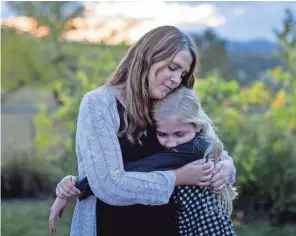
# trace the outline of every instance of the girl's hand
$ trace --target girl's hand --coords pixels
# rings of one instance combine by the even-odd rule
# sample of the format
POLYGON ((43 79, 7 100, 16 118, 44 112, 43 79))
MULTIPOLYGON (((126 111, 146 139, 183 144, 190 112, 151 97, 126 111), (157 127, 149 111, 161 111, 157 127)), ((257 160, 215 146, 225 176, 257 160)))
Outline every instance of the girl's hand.
POLYGON ((68 201, 67 199, 64 199, 57 197, 54 202, 50 209, 49 224, 50 233, 52 233, 56 232, 56 221, 57 217, 62 218, 63 213, 68 201))
POLYGON ((70 175, 66 176, 59 182, 59 183, 56 188, 56 196, 60 198, 67 199, 69 199, 76 196, 80 194, 80 190, 75 187, 76 181, 77 181, 77 177, 70 175))
POLYGON ((183 185, 207 186, 208 185, 213 173, 214 167, 214 166, 213 162, 208 162, 204 159, 200 160, 198 160, 190 163, 174 171, 176 175, 176 181, 175 186, 183 185))

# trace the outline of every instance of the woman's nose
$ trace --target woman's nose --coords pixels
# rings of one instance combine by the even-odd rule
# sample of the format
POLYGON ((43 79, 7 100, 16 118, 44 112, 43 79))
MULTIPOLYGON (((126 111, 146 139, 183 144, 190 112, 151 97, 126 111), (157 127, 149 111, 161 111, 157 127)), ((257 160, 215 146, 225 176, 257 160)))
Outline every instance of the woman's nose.
POLYGON ((172 76, 170 80, 173 82, 174 86, 178 87, 180 84, 182 80, 181 74, 180 76, 179 74, 177 75, 172 76))

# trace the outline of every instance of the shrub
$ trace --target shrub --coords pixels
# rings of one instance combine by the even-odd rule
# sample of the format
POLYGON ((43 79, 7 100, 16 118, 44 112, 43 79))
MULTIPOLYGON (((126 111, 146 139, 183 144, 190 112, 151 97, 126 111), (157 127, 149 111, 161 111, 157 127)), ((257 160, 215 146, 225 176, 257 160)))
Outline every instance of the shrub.
MULTIPOLYGON (((288 87, 292 92, 282 90, 276 91, 267 88, 265 84, 261 81, 253 83, 250 87, 241 89, 235 82, 225 82, 218 73, 214 73, 204 80, 198 81, 196 89, 199 96, 206 111, 215 122, 219 134, 224 143, 225 147, 234 159, 237 170, 237 184, 240 194, 236 202, 237 209, 241 209, 248 215, 254 215, 259 217, 269 217, 274 224, 281 224, 290 221, 296 222, 296 187, 295 183, 296 175, 296 121, 295 123, 296 112, 295 105, 293 106, 295 99, 294 86, 288 87)), ((281 76, 281 72, 277 72, 277 76, 281 76)))
POLYGON ((33 150, 21 150, 19 151, 2 153, 2 157, 4 157, 1 168, 1 184, 2 198, 46 198, 54 194, 55 187, 57 183, 63 175, 59 166, 55 164, 56 160, 48 158, 49 157, 39 155, 33 150))

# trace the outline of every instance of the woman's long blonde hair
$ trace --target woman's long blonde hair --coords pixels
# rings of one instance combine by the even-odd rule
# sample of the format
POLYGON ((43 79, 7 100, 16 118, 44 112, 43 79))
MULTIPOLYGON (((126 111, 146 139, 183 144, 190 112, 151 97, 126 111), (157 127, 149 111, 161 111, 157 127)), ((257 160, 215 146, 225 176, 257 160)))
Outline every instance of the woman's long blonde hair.
POLYGON ((155 63, 169 59, 173 59, 176 54, 182 50, 186 50, 191 53, 193 60, 188 75, 182 80, 181 85, 188 88, 192 88, 195 80, 194 74, 197 63, 197 50, 193 41, 184 33, 175 27, 171 26, 162 26, 152 30, 147 33, 133 46, 129 50, 107 82, 105 86, 115 86, 119 85, 123 87, 126 100, 126 107, 124 117, 125 124, 123 130, 118 136, 126 135, 129 140, 134 143, 136 141, 140 142, 139 138, 146 132, 147 125, 153 125, 151 114, 152 100, 149 96, 148 89, 148 74, 151 66, 155 63))
MULTIPOLYGON (((177 89, 168 95, 163 99, 156 102, 155 103, 152 110, 153 114, 154 122, 162 122, 169 118, 178 119, 185 123, 189 123, 201 128, 201 132, 202 132, 209 145, 204 154, 204 158, 211 157, 215 164, 221 160, 221 156, 223 149, 223 144, 215 132, 215 128, 212 121, 206 114, 202 108, 201 104, 198 98, 193 90, 186 88, 182 87, 177 89)), ((232 201, 236 196, 236 192, 231 186, 227 186, 224 190, 222 194, 218 196, 218 204, 219 209, 231 215, 233 207, 232 201)), ((198 149, 198 143, 196 143, 198 149)))

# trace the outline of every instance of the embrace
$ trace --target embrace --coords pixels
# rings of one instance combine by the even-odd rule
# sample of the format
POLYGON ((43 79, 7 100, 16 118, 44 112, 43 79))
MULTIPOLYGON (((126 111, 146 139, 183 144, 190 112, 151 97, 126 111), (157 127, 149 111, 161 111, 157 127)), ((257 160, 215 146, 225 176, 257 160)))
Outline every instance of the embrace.
POLYGON ((137 236, 210 235, 235 235, 230 216, 232 209, 232 202, 236 195, 231 185, 235 182, 236 171, 232 159, 223 148, 223 144, 215 132, 215 128, 211 120, 204 111, 198 98, 193 90, 195 79, 194 75, 198 63, 197 50, 193 40, 174 26, 162 26, 149 31, 132 46, 104 85, 84 95, 80 104, 76 134, 76 151, 78 162, 79 177, 68 175, 61 180, 56 189, 57 197, 51 208, 49 221, 51 233, 56 231, 55 222, 66 206, 68 199, 78 197, 72 220, 70 236, 137 236))

